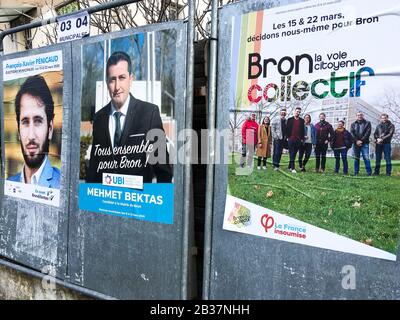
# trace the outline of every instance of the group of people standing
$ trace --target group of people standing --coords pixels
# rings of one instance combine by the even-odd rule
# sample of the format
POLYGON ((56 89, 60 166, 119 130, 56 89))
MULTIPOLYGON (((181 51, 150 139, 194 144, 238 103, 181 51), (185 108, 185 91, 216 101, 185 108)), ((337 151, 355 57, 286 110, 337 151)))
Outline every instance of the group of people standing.
MULTIPOLYGON (((271 123, 269 116, 264 117, 259 126, 256 120, 256 114, 252 113, 242 126, 242 154, 240 165, 244 167, 247 156, 247 165, 251 167, 255 150, 256 152, 258 169, 266 169, 267 158, 271 156, 271 148, 273 144, 273 152, 272 159, 274 170, 279 170, 283 149, 287 149, 289 153, 289 162, 288 169, 293 173, 297 173, 295 166, 297 154, 300 171, 305 172, 307 163, 314 147, 316 161, 314 170, 318 173, 324 173, 326 166, 326 157, 329 145, 333 151, 335 159, 335 173, 339 173, 341 161, 343 165, 343 174, 347 175, 349 170, 347 156, 348 150, 353 147, 354 159, 354 175, 358 175, 360 168, 360 157, 362 156, 367 174, 372 176, 372 171, 369 150, 371 131, 371 123, 365 119, 363 112, 358 112, 356 121, 351 124, 350 131, 346 130, 344 120, 339 121, 335 130, 327 120, 325 113, 320 113, 318 123, 312 124, 311 116, 307 113, 304 118, 300 117, 301 108, 297 106, 292 117, 286 119, 286 109, 281 109, 279 117, 271 123)), ((380 117, 380 122, 373 135, 375 144, 376 161, 373 175, 379 175, 382 157, 382 153, 386 162, 386 175, 390 176, 392 171, 391 156, 391 142, 395 129, 387 114, 382 113, 380 117)))

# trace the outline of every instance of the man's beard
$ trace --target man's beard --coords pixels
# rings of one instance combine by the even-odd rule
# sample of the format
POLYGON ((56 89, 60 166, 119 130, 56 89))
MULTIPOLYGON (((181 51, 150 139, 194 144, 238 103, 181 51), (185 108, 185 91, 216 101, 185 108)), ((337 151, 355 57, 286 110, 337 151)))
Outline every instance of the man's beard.
POLYGON ((39 153, 33 156, 28 155, 23 148, 22 144, 21 143, 21 148, 25 163, 29 168, 33 169, 37 169, 41 166, 43 161, 45 157, 48 153, 49 147, 49 141, 47 138, 39 151, 39 153))

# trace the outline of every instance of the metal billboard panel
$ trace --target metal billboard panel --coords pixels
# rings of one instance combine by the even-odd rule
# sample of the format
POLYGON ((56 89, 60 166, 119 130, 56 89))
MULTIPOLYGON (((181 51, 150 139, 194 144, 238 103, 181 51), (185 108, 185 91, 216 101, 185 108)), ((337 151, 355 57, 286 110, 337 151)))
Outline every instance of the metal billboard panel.
MULTIPOLYGON (((399 272, 398 245, 388 260, 375 258, 282 241, 243 233, 242 231, 234 232, 224 229, 225 206, 228 187, 228 165, 216 165, 215 180, 220 182, 215 185, 214 198, 214 210, 212 238, 210 286, 210 299, 398 299, 400 281, 399 272)), ((238 44, 232 42, 234 18, 248 13, 273 7, 280 7, 282 13, 288 12, 287 4, 299 3, 302 1, 272 1, 268 3, 261 1, 246 1, 224 7, 219 12, 218 82, 217 129, 228 129, 231 109, 236 107, 232 105, 231 79, 237 76, 232 74, 232 50, 226 50, 238 44)), ((220 144, 220 153, 224 154, 225 147, 220 144)), ((270 227, 265 219, 265 233, 270 227)), ((294 47, 293 52, 300 54, 294 47)), ((305 6, 311 3, 305 0, 305 6)), ((290 50, 285 54, 290 56, 290 50)))
POLYGON ((54 275, 61 279, 65 279, 67 260, 67 243, 68 231, 70 158, 72 90, 72 80, 71 45, 66 43, 33 50, 1 56, 1 72, 0 79, 3 84, 1 92, 2 110, 2 177, 0 185, 2 198, 0 220, 1 230, 0 245, 1 255, 37 270, 54 275), (27 135, 27 129, 33 122, 37 128, 41 122, 45 131, 40 138, 36 133, 27 135), (19 120, 17 124, 14 105, 20 91, 20 108, 19 120), (47 105, 54 106, 54 118, 50 120, 51 108, 47 109, 47 105), (46 109, 41 109, 41 100, 46 100, 46 109), (35 102, 26 102, 28 96, 35 97, 35 102), (47 89, 51 98, 45 93, 47 89), (31 185, 28 179, 31 174, 31 185), (27 168, 37 168, 31 171, 27 168), (38 110, 39 114, 33 113, 38 110))
POLYGON ((171 133, 168 146, 170 152, 181 148, 182 142, 176 141, 176 133, 184 127, 185 103, 186 55, 186 25, 180 21, 136 28, 83 39, 73 43, 72 53, 74 58, 74 98, 73 123, 82 123, 73 127, 72 136, 71 167, 77 169, 72 171, 70 196, 71 206, 71 214, 69 224, 68 264, 68 277, 70 281, 85 287, 117 298, 128 299, 179 299, 181 294, 182 266, 182 256, 183 174, 183 165, 173 163, 173 197, 172 220, 166 223, 153 217, 143 214, 145 220, 125 216, 101 213, 79 209, 79 189, 84 183, 85 176, 80 175, 79 168, 83 167, 80 159, 82 138, 86 130, 91 134, 90 110, 81 108, 82 103, 97 110, 99 105, 106 105, 109 99, 106 84, 100 85, 99 81, 105 83, 105 62, 113 51, 127 51, 131 56, 135 77, 146 91, 140 93, 147 96, 147 101, 163 101, 159 109, 163 119, 164 129, 171 133), (86 89, 83 77, 88 67, 90 52, 98 56, 98 79, 93 79, 93 89, 86 89), (84 89, 91 94, 92 100, 83 102, 85 98, 84 89), (162 65, 164 69, 160 68, 160 59, 164 56, 169 58, 162 65), (164 77, 168 71, 173 77, 168 79, 164 77), (167 92, 167 85, 175 92, 167 92), (164 119, 171 119, 169 126, 164 119), (172 79, 171 83, 164 82, 172 79))

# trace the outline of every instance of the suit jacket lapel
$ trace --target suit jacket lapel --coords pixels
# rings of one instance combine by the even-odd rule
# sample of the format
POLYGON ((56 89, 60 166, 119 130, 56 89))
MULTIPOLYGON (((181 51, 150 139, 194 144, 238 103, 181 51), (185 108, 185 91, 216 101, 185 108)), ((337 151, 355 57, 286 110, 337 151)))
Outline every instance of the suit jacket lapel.
POLYGON ((106 109, 106 116, 104 117, 99 117, 97 132, 101 132, 103 136, 103 139, 99 139, 99 141, 102 145, 103 140, 105 142, 105 146, 111 146, 111 139, 109 129, 109 116, 111 112, 111 102, 105 107, 106 109))
POLYGON ((53 176, 53 169, 47 157, 46 159, 45 165, 44 167, 38 182, 38 184, 43 186, 50 187, 50 181, 52 180, 53 176))
POLYGON ((131 95, 130 96, 130 101, 126 118, 124 124, 124 126, 122 134, 121 141, 120 145, 122 146, 126 144, 127 138, 129 137, 130 131, 136 118, 135 118, 137 110, 136 106, 137 102, 135 98, 131 95))

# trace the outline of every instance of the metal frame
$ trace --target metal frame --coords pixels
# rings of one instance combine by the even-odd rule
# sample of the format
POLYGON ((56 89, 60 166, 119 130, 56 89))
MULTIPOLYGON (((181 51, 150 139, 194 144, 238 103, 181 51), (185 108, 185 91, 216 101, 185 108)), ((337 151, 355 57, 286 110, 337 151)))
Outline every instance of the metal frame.
MULTIPOLYGON (((71 290, 73 290, 92 298, 104 300, 116 300, 116 298, 82 287, 73 284, 59 279, 54 277, 49 278, 57 285, 59 285, 71 290)), ((25 274, 39 279, 43 279, 47 275, 29 268, 21 265, 4 260, 0 258, 0 265, 21 272, 25 274)))
MULTIPOLYGON (((192 211, 192 170, 191 166, 192 152, 192 140, 191 136, 186 138, 185 149, 185 163, 184 186, 184 205, 183 228, 183 241, 182 268, 182 282, 181 293, 182 299, 188 299, 189 260, 190 251, 189 248, 190 215, 192 211)), ((187 54, 186 63, 187 67, 186 92, 185 128, 188 130, 192 130, 193 114, 193 106, 194 56, 194 37, 195 29, 194 25, 195 7, 195 0, 188 0, 189 12, 187 34, 187 54)))
MULTIPOLYGON (((227 231, 222 228, 228 181, 228 165, 215 165, 215 176, 214 201, 213 206, 211 268, 209 276, 210 284, 207 299, 254 299, 258 300, 283 299, 395 299, 399 297, 400 246, 398 246, 396 262, 303 245, 227 231), (344 276, 343 267, 348 265, 356 267, 357 290, 344 290, 341 284, 344 276)), ((225 130, 228 126, 230 99, 229 95, 231 72, 231 54, 226 48, 231 48, 232 17, 268 8, 266 1, 250 0, 227 5, 220 12, 218 51, 219 55, 218 78, 217 128, 225 130)), ((304 0, 274 0, 284 11, 284 5, 302 2, 304 0)))
MULTIPOLYGON (((4 194, 4 180, 0 178, 0 194, 2 198, 0 205, 1 212, 0 217, 1 222, 7 222, 7 226, 17 225, 17 211, 24 211, 27 206, 41 212, 45 207, 47 212, 42 214, 50 215, 58 221, 57 228, 58 228, 56 237, 57 243, 57 257, 56 261, 48 261, 41 257, 35 256, 28 253, 16 250, 7 242, 15 236, 15 232, 8 232, 2 231, 2 237, 0 238, 1 250, 1 254, 8 258, 28 265, 33 269, 40 269, 44 266, 51 264, 55 264, 56 274, 58 278, 65 279, 66 275, 67 247, 68 231, 67 222, 69 207, 69 200, 66 194, 62 191, 70 190, 70 152, 67 152, 71 146, 71 141, 66 137, 71 130, 72 88, 72 68, 66 68, 66 61, 71 61, 71 49, 70 44, 62 43, 43 48, 39 48, 28 51, 21 52, 5 55, 0 55, 0 61, 40 54, 51 51, 62 51, 63 59, 63 104, 62 113, 61 160, 61 176, 60 199, 59 207, 48 206, 43 204, 38 203, 26 202, 26 200, 8 196, 4 194), (62 214, 64 209, 67 214, 62 214)), ((4 147, 4 138, 2 138, 2 178, 4 173, 5 152, 4 147)), ((2 129, 2 137, 5 137, 3 125, 4 113, 3 107, 1 111, 2 129)), ((3 104, 3 89, 0 92, 0 103, 3 104)), ((3 83, 3 72, 0 75, 0 82, 3 83)), ((0 71, 2 72, 4 66, 0 65, 0 71)))
POLYGON ((211 29, 209 59, 209 73, 208 108, 209 120, 208 124, 209 136, 209 156, 206 175, 206 191, 205 214, 204 241, 203 281, 203 299, 208 299, 210 287, 211 257, 212 231, 212 227, 214 178, 215 146, 216 104, 217 76, 217 59, 218 15, 218 0, 212 0, 211 19, 211 29))
MULTIPOLYGON (((184 187, 183 194, 184 211, 182 219, 182 268, 181 299, 188 299, 189 255, 190 218, 192 210, 192 202, 191 198, 192 194, 191 177, 191 156, 192 152, 190 143, 186 143, 186 161, 184 167, 184 179, 182 185, 184 187)), ((195 0, 189 0, 189 13, 187 33, 186 92, 185 125, 186 129, 192 129, 193 101, 193 84, 194 62, 194 36, 195 30, 194 26, 195 6, 195 0)), ((59 19, 74 15, 83 12, 92 13, 132 3, 138 2, 141 0, 116 0, 100 5, 80 10, 75 12, 13 28, 0 33, 0 56, 3 55, 3 40, 8 35, 57 22, 59 19)), ((113 298, 90 289, 83 288, 78 285, 72 284, 59 279, 55 279, 56 283, 90 296, 102 299, 113 299, 113 298)), ((0 259, 0 264, 39 278, 43 277, 43 273, 37 271, 20 265, 0 259)), ((140 29, 144 29, 153 28, 147 26, 140 29)), ((116 37, 114 32, 110 37, 116 37)), ((1 188, 4 183, 0 183, 1 188)), ((72 113, 76 113, 72 109, 72 113)), ((72 229, 70 224, 69 229, 72 229)))
MULTIPOLYGON (((88 212, 78 210, 78 199, 73 195, 71 195, 70 200, 71 212, 75 212, 76 218, 72 218, 69 225, 71 237, 69 244, 73 253, 68 258, 69 262, 68 273, 76 284, 88 286, 90 281, 86 271, 81 266, 81 262, 85 260, 85 256, 81 254, 81 249, 84 244, 80 242, 86 237, 83 232, 83 228, 79 226, 79 221, 85 221, 84 226, 92 223, 96 223, 97 219, 101 219, 102 221, 109 220, 111 216, 88 212)), ((174 168, 174 188, 175 200, 174 209, 175 213, 174 218, 174 225, 163 225, 150 222, 131 219, 130 224, 136 224, 141 226, 134 229, 138 232, 151 234, 153 233, 162 234, 163 230, 169 229, 176 226, 180 231, 179 236, 179 247, 175 247, 175 250, 183 251, 182 234, 184 217, 182 212, 184 200, 184 165, 178 163, 174 168), (180 214, 176 215, 179 210, 180 214)), ((154 25, 149 25, 135 28, 133 34, 131 29, 96 36, 79 40, 73 42, 72 55, 76 57, 80 57, 82 44, 95 43, 104 40, 119 38, 139 33, 143 33, 172 28, 183 24, 180 20, 176 22, 170 22, 154 25)), ((185 66, 177 63, 176 80, 175 87, 179 82, 179 94, 176 93, 176 107, 182 106, 185 102, 185 98, 182 83, 186 81, 185 66)), ((79 77, 74 79, 74 105, 80 105, 81 93, 81 80, 79 77)), ((76 148, 72 150, 71 167, 79 167, 79 153, 80 148, 78 144, 76 148)), ((71 175, 71 194, 73 194, 77 194, 78 185, 75 183, 78 179, 79 173, 74 171, 71 175)), ((185 114, 181 112, 176 115, 175 119, 177 123, 177 130, 185 127, 185 114)), ((80 131, 79 125, 72 128, 72 141, 79 141, 80 131)), ((80 121, 81 112, 80 108, 74 108, 73 113, 73 121, 80 121)), ((81 63, 74 63, 73 69, 73 73, 78 76, 81 72, 81 63)), ((176 267, 183 270, 181 263, 182 259, 180 257, 174 260, 176 267)), ((186 53, 183 49, 179 54, 183 61, 186 53)), ((178 141, 177 150, 183 148, 183 142, 178 141)), ((188 285, 183 280, 184 274, 182 277, 181 286, 188 285)), ((179 32, 181 38, 185 33, 185 31, 179 32)), ((112 219, 125 219, 118 217, 112 217, 112 219)), ((143 295, 134 298, 143 299, 143 295)), ((169 296, 168 299, 175 299, 169 296)))
POLYGON ((83 9, 74 12, 46 19, 16 27, 6 30, 0 33, 0 54, 3 53, 3 41, 6 36, 22 31, 31 29, 51 24, 56 23, 61 19, 78 14, 82 12, 86 12, 90 14, 101 11, 121 6, 142 1, 140 0, 115 0, 106 3, 83 9))

